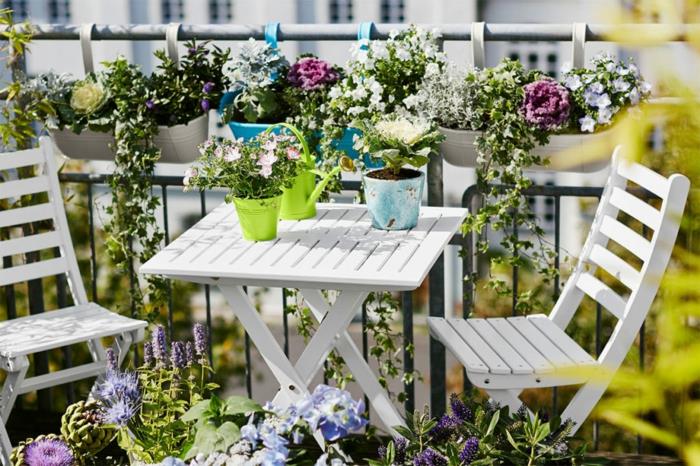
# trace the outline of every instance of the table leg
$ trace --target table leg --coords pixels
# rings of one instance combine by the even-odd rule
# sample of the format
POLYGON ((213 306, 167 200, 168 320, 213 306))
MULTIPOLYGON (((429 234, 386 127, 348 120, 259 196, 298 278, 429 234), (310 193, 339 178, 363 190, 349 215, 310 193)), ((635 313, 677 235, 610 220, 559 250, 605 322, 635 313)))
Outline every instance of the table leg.
MULTIPOLYGON (((367 397, 387 429, 396 434, 394 427, 399 426, 405 426, 405 421, 399 414, 386 391, 381 385, 371 368, 364 359, 362 354, 346 329, 340 335, 336 343, 336 348, 367 397)), ((320 290, 300 290, 309 307, 317 320, 321 321, 325 316, 329 316, 332 310, 320 290)), ((306 378, 306 374, 300 371, 301 378, 306 378)))
POLYGON ((250 301, 247 295, 240 286, 218 286, 237 317, 248 333, 251 339, 275 377, 280 384, 284 397, 278 399, 276 396, 276 401, 285 407, 290 403, 299 399, 308 392, 307 385, 281 349, 274 336, 250 301))

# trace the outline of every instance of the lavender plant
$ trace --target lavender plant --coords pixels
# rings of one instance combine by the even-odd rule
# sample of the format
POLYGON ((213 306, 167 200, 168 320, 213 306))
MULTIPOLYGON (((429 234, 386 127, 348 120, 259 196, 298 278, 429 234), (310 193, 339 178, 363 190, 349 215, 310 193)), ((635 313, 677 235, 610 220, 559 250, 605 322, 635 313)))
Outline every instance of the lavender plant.
POLYGON ((119 444, 132 458, 149 463, 159 462, 167 457, 184 455, 191 445, 194 437, 194 425, 183 417, 187 411, 206 397, 219 386, 208 381, 212 370, 207 357, 208 340, 205 327, 197 323, 194 328, 194 344, 176 341, 168 345, 164 328, 159 326, 153 332, 151 341, 144 343, 144 364, 134 371, 121 372, 112 364, 108 369, 107 376, 97 384, 93 395, 100 403, 103 422, 118 429, 117 439, 119 444))
POLYGON ((432 418, 425 412, 417 412, 407 419, 407 428, 401 427, 397 429, 404 438, 396 439, 379 448, 378 459, 367 460, 370 466, 459 466, 514 465, 581 464, 586 447, 571 449, 568 444, 568 435, 572 426, 570 421, 560 422, 557 418, 546 422, 537 414, 531 418, 525 409, 510 414, 508 409, 472 396, 466 400, 453 394, 450 398, 450 412, 437 419, 432 418))

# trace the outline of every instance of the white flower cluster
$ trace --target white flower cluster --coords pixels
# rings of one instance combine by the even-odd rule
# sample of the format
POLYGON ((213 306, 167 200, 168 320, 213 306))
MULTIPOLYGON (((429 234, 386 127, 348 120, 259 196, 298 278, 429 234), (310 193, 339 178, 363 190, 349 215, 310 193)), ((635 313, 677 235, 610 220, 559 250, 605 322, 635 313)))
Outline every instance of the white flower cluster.
POLYGON ((401 33, 393 31, 387 41, 359 41, 351 47, 351 59, 347 65, 350 73, 329 91, 329 117, 323 125, 344 125, 353 120, 368 119, 374 116, 393 112, 402 108, 404 98, 413 94, 427 70, 436 71, 447 61, 445 55, 439 50, 436 32, 431 32, 412 25, 408 30, 401 33))
POLYGON ((589 69, 584 68, 571 70, 563 70, 562 84, 569 90, 580 108, 584 109, 584 114, 578 118, 581 132, 594 132, 598 126, 606 126, 611 124, 614 116, 623 108, 636 106, 650 95, 651 85, 641 78, 638 68, 632 63, 626 64, 607 54, 602 54, 592 60, 593 68, 589 69))

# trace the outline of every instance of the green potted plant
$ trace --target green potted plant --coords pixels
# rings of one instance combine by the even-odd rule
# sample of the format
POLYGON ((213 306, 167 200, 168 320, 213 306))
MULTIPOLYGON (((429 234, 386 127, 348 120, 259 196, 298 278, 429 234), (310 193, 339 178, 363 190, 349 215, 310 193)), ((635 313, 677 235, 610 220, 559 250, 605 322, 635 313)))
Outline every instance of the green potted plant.
POLYGON ((443 137, 431 123, 418 119, 410 120, 404 116, 390 115, 374 123, 366 122, 358 124, 363 133, 356 143, 355 148, 383 161, 386 167, 367 172, 363 176, 364 193, 374 228, 388 230, 399 230, 410 229, 417 224, 424 183, 424 172, 414 170, 427 164, 431 155, 436 154, 443 137), (416 169, 405 168, 408 164, 416 169))
POLYGON ((226 202, 232 202, 235 206, 244 239, 251 241, 264 241, 276 238, 278 221, 283 191, 291 187, 300 167, 301 153, 294 136, 264 132, 246 142, 241 139, 216 141, 212 138, 201 146, 201 156, 195 164, 186 171, 184 181, 185 189, 199 188, 204 189, 219 187, 227 188, 226 202))
POLYGON ((251 39, 241 46, 240 52, 227 66, 225 72, 231 84, 230 91, 224 95, 219 105, 219 112, 224 123, 228 124, 235 138, 251 139, 271 125, 285 120, 289 113, 289 109, 282 97, 284 89, 288 86, 287 77, 289 63, 276 47, 267 42, 259 43, 251 39))
POLYGON ((156 71, 150 77, 149 94, 143 103, 158 123, 158 132, 154 137, 153 142, 161 151, 160 162, 179 163, 188 163, 194 161, 199 155, 198 146, 207 139, 209 127, 208 115, 210 110, 216 107, 228 85, 227 77, 222 71, 229 57, 229 49, 222 50, 217 47, 209 49, 206 42, 198 44, 193 40, 186 43, 187 53, 177 62, 168 57, 164 50, 155 51, 155 55, 160 61, 156 71))

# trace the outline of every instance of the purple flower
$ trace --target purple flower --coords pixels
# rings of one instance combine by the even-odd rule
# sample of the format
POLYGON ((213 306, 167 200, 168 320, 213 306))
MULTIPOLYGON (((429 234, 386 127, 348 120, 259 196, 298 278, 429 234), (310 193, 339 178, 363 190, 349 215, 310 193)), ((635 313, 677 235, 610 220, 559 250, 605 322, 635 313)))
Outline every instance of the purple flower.
POLYGON ((148 99, 145 104, 146 108, 150 111, 152 111, 156 108, 156 104, 154 103, 152 99, 148 99))
POLYGON ((118 369, 118 364, 116 355, 113 348, 107 348, 106 351, 106 361, 107 371, 117 371, 118 369))
POLYGON ((459 457, 463 464, 469 465, 476 457, 478 453, 479 449, 479 439, 473 436, 468 438, 465 442, 463 449, 459 456, 459 457))
POLYGON ((528 84, 524 86, 525 97, 521 107, 522 114, 527 122, 538 127, 543 130, 551 130, 559 128, 566 123, 569 117, 571 108, 570 95, 568 90, 551 78, 546 78, 528 84))
POLYGON ((207 99, 202 99, 200 102, 200 106, 201 108, 204 112, 208 112, 210 110, 211 106, 211 102, 207 99))
POLYGON ((144 344, 144 364, 149 367, 153 366, 154 359, 153 350, 153 346, 151 342, 147 340, 144 344))
POLYGON ((458 396, 453 392, 450 397, 450 404, 454 418, 461 422, 468 422, 472 420, 472 412, 458 396))
POLYGON ((203 324, 199 323, 195 323, 193 328, 194 340, 194 345, 196 354, 201 357, 205 355, 207 351, 208 347, 208 340, 207 329, 203 324))
POLYGON ((107 424, 113 424, 120 427, 125 427, 132 418, 136 415, 139 410, 138 405, 126 399, 120 399, 108 406, 103 410, 102 417, 103 422, 107 424))
POLYGON ((395 446, 395 460, 397 464, 402 464, 405 462, 406 458, 408 442, 404 437, 400 437, 394 440, 395 446))
POLYGON ((435 426, 431 429, 429 433, 433 441, 438 442, 442 442, 448 440, 456 431, 460 424, 460 421, 453 417, 449 415, 445 414, 439 420, 435 426))
POLYGON ((197 50, 198 49, 194 47, 190 47, 189 49, 188 47, 188 54, 191 55, 195 54, 197 50))
POLYGON ((171 354, 171 363, 173 368, 177 369, 181 369, 185 367, 186 363, 185 344, 180 341, 176 341, 172 343, 171 354))
POLYGON ((167 360, 167 347, 165 330, 163 326, 158 325, 154 331, 152 335, 152 339, 153 353, 155 360, 158 365, 165 365, 167 360))
POLYGON ((430 448, 427 448, 415 457, 413 462, 414 466, 447 466, 448 463, 446 458, 436 451, 430 448))
POLYGON ((71 450, 64 441, 57 439, 47 438, 33 442, 26 447, 24 454, 24 464, 27 466, 71 466, 75 463, 75 459, 71 450))
POLYGON ((212 82, 206 82, 203 87, 202 90, 203 93, 208 94, 212 92, 215 88, 215 84, 212 82))
POLYGON ((186 363, 188 367, 190 366, 194 363, 195 359, 195 354, 194 347, 192 343, 193 342, 188 341, 185 346, 186 363))
POLYGON ((139 385, 138 376, 135 372, 123 372, 115 371, 109 373, 98 385, 96 393, 97 398, 104 402, 107 402, 118 399, 126 399, 135 402, 140 401, 141 393, 139 385))
POLYGON ((292 65, 288 74, 287 78, 291 84, 304 90, 315 90, 320 88, 324 85, 336 82, 340 77, 339 73, 333 69, 331 64, 315 57, 305 57, 300 59, 292 65))

